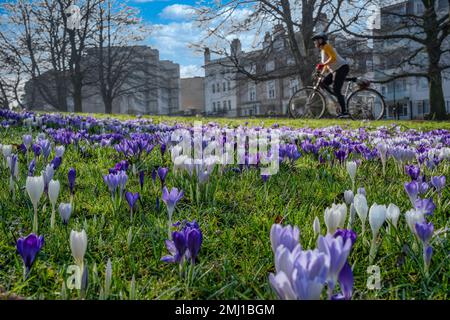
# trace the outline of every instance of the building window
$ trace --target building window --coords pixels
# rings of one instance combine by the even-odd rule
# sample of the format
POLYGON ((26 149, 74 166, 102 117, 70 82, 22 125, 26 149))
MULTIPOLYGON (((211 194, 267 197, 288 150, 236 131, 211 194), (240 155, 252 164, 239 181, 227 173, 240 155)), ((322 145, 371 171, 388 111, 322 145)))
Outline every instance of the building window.
POLYGON ((275 63, 273 60, 266 63, 266 71, 269 72, 274 71, 275 69, 275 63))
POLYGON ((227 91, 226 90, 226 82, 223 82, 223 92, 227 91))
POLYGON ((231 100, 228 100, 228 110, 231 110, 231 100))
POLYGON ((231 89, 231 83, 229 80, 227 83, 228 89, 229 92, 231 89))
POLYGON ((213 112, 216 112, 216 104, 217 103, 213 102, 213 112))
POLYGON ((227 107, 227 101, 223 101, 223 110, 226 111, 227 107))
POLYGON ((254 83, 250 83, 249 86, 248 90, 249 94, 249 101, 256 101, 256 85, 254 83))
POLYGON ((291 79, 290 81, 290 85, 291 95, 293 95, 298 91, 299 87, 299 83, 298 79, 291 79))
POLYGON ((216 84, 217 92, 220 92, 220 84, 218 83, 216 84))
POLYGON ((268 99, 275 99, 276 97, 275 81, 273 80, 267 82, 267 87, 268 99))
POLYGON ((215 88, 215 84, 212 84, 212 93, 215 93, 216 92, 215 88))
POLYGON ((450 113, 450 101, 446 101, 446 109, 447 113, 450 113))
POLYGON ((424 114, 428 114, 430 111, 429 105, 429 101, 428 100, 424 100, 424 114))

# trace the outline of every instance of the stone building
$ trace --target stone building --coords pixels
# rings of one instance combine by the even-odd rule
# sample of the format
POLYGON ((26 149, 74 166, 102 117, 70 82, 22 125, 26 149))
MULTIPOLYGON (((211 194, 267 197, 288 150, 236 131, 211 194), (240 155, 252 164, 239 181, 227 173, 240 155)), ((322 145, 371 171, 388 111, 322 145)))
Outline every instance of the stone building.
MULTIPOLYGON (((135 46, 133 47, 121 47, 113 48, 128 54, 132 63, 121 73, 127 75, 117 88, 123 92, 114 101, 112 105, 112 113, 143 114, 152 114, 165 115, 176 114, 180 112, 180 65, 167 60, 160 60, 158 50, 145 46, 135 46)), ((54 107, 55 103, 49 103, 49 99, 56 95, 53 85, 44 93, 35 85, 35 81, 43 81, 55 83, 53 70, 42 75, 34 81, 28 81, 25 86, 25 105, 29 108, 35 110, 44 110, 73 111, 73 102, 70 92, 70 78, 65 78, 67 89, 66 101, 67 109, 54 107)), ((83 87, 83 112, 104 113, 105 107, 95 76, 98 72, 95 66, 95 48, 88 51, 82 63, 87 70, 86 75, 86 83, 83 87)))
MULTIPOLYGON (((387 106, 385 117, 389 119, 397 118, 402 119, 422 119, 430 112, 428 79, 414 76, 406 78, 400 78, 378 86, 379 91, 384 95, 387 106)), ((383 39, 373 41, 373 60, 374 66, 371 78, 379 80, 385 79, 390 76, 407 72, 424 72, 427 65, 427 57, 424 51, 414 56, 411 64, 404 63, 403 66, 399 66, 399 61, 403 61, 410 55, 420 48, 416 42, 405 39, 397 39, 387 40, 383 39)), ((374 35, 384 35, 400 25, 406 25, 404 15, 411 15, 421 16, 424 12, 423 0, 408 0, 398 2, 381 8, 377 18, 378 25, 373 30, 374 35)), ((443 87, 447 113, 450 113, 450 72, 444 70, 442 74, 443 78, 443 87)), ((449 4, 448 0, 437 0, 435 4, 435 9, 439 17, 448 16, 449 4)), ((450 63, 450 55, 443 55, 441 62, 450 63)), ((418 30, 411 26, 408 32, 418 34, 418 30)), ((447 45, 450 49, 450 39, 446 39, 447 45)))
POLYGON ((180 102, 181 110, 182 114, 186 115, 190 115, 203 114, 205 106, 204 83, 204 77, 192 77, 190 78, 182 78, 180 82, 181 91, 180 98, 180 102))
MULTIPOLYGON (((229 57, 212 60, 209 49, 205 49, 205 113, 210 115, 237 116, 278 115, 287 115, 290 98, 302 85, 296 68, 296 64, 289 45, 286 30, 279 24, 274 26, 272 33, 266 32, 261 49, 249 52, 242 51, 240 39, 234 39, 231 44, 229 57), (233 60, 239 60, 238 65, 233 60)), ((352 75, 363 75, 372 68, 372 53, 366 42, 353 40, 348 44, 348 39, 333 37, 330 41, 335 44, 339 52, 352 63, 352 75)), ((297 33, 298 43, 301 43, 301 34, 297 33)), ((319 60, 319 53, 316 54, 319 60)))

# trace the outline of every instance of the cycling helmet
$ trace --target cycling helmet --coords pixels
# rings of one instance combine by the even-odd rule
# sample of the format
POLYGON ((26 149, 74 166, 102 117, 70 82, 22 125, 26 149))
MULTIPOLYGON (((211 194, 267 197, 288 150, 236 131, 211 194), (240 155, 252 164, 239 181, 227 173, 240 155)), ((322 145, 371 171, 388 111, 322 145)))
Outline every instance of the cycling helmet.
POLYGON ((315 34, 312 38, 313 41, 318 39, 322 39, 326 42, 328 39, 328 35, 327 37, 326 33, 322 32, 315 34))

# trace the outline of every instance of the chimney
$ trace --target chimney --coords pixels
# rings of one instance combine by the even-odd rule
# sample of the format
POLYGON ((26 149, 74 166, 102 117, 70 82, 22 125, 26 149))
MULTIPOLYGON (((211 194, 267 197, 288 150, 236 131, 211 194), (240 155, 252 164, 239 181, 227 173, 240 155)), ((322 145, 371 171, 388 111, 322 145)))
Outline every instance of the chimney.
POLYGON ((266 48, 270 46, 272 42, 271 36, 269 32, 266 32, 264 38, 263 47, 266 48))
POLYGON ((211 60, 211 56, 209 48, 205 48, 204 53, 204 63, 205 65, 209 63, 211 60))
POLYGON ((231 54, 232 56, 236 56, 240 54, 242 51, 241 47, 241 43, 239 39, 233 39, 232 43, 231 44, 231 54))

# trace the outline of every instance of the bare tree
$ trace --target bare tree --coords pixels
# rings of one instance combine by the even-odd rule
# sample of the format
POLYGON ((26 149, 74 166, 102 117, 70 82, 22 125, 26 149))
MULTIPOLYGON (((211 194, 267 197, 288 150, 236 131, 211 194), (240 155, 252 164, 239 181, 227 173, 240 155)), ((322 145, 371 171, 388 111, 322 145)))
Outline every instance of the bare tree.
POLYGON ((143 67, 136 59, 137 52, 135 46, 149 35, 150 31, 141 22, 138 16, 138 11, 125 5, 113 0, 99 2, 97 10, 98 14, 96 20, 96 27, 97 31, 94 36, 93 47, 88 54, 89 64, 92 64, 93 73, 91 75, 92 79, 101 95, 105 108, 105 113, 111 113, 113 102, 119 97, 139 92, 146 89, 146 82, 140 77, 136 76, 136 71, 143 67))
MULTIPOLYGON (((337 0, 229 0, 228 1, 214 2, 197 10, 197 21, 203 25, 209 27, 208 36, 195 46, 203 46, 212 38, 220 39, 222 44, 229 34, 234 34, 251 31, 258 35, 269 25, 282 24, 287 33, 289 47, 295 62, 295 68, 289 67, 290 72, 294 71, 300 78, 303 83, 310 83, 311 75, 318 56, 311 39, 315 31, 320 30, 330 33, 338 32, 335 21, 338 13, 346 6, 348 1, 337 0), (243 21, 233 21, 234 14, 241 9, 247 9, 253 12, 243 21), (230 24, 225 33, 221 30, 230 24)), ((235 67, 238 72, 256 81, 266 80, 278 77, 279 69, 272 74, 267 72, 256 74, 249 72, 247 67, 248 59, 244 59, 235 52, 230 52, 219 45, 209 49, 214 53, 226 57, 227 64, 235 67)), ((268 51, 260 50, 261 56, 252 59, 264 61, 268 51)), ((351 19, 344 25, 348 27, 358 19, 351 19)), ((358 10, 354 15, 361 17, 363 10, 358 10)))
POLYGON ((449 43, 450 23, 450 12, 448 8, 450 1, 446 0, 421 0, 416 3, 423 5, 422 10, 418 10, 410 0, 394 4, 390 1, 371 1, 374 5, 381 6, 380 16, 382 28, 371 33, 367 32, 356 32, 346 26, 344 18, 339 14, 337 20, 345 32, 355 37, 369 39, 373 39, 375 48, 377 43, 388 44, 379 47, 385 52, 381 56, 382 64, 389 64, 390 69, 395 71, 386 74, 380 82, 386 83, 399 78, 414 77, 423 77, 428 79, 429 89, 430 113, 434 119, 442 120, 446 119, 445 99, 442 86, 443 82, 442 72, 450 68, 450 47, 449 43))

